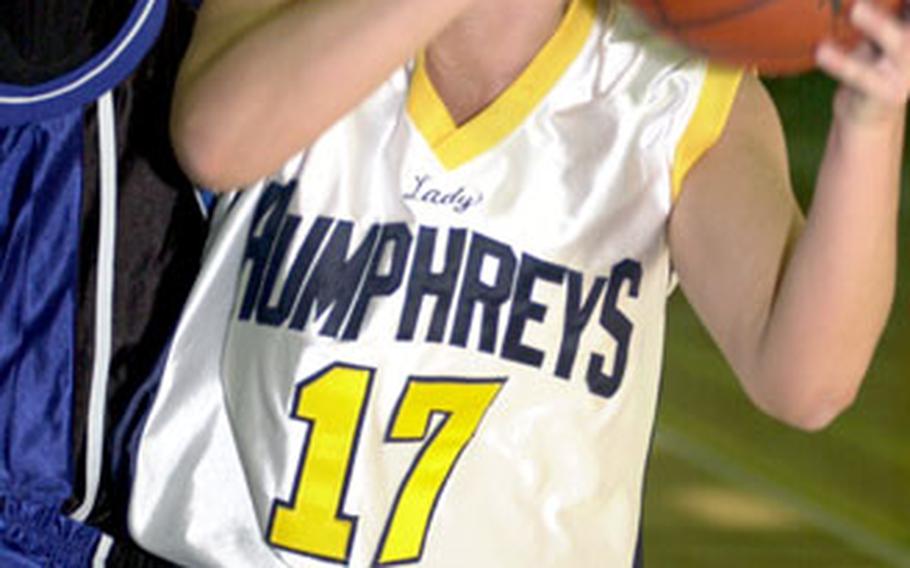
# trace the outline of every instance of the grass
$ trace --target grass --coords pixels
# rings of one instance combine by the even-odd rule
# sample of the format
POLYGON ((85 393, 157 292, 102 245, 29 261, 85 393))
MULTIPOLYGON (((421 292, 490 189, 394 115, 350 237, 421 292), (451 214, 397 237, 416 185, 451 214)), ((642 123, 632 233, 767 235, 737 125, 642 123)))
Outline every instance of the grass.
MULTIPOLYGON (((905 246, 910 238, 910 163, 905 159, 901 230, 900 282, 894 313, 857 403, 829 429, 819 434, 803 434, 776 423, 752 407, 684 299, 678 293, 671 302, 667 360, 655 447, 650 466, 645 512, 645 554, 649 567, 701 567, 727 566, 822 567, 910 566, 910 348, 910 257, 905 246)), ((803 206, 808 205, 829 122, 832 82, 818 74, 769 82, 787 133, 795 189, 803 206)))

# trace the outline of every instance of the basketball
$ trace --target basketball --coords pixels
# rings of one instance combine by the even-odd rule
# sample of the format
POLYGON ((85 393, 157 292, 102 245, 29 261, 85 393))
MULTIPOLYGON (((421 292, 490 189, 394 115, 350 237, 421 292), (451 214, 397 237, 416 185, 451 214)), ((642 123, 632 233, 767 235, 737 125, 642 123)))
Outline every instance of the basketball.
MULTIPOLYGON (((756 68, 762 74, 774 75, 793 74, 811 70, 815 65, 814 53, 817 46, 824 38, 832 38, 847 46, 855 45, 860 35, 848 22, 848 13, 857 0, 630 0, 653 27, 707 57, 736 65, 756 68)), ((875 0, 878 4, 896 12, 902 0, 875 0)))

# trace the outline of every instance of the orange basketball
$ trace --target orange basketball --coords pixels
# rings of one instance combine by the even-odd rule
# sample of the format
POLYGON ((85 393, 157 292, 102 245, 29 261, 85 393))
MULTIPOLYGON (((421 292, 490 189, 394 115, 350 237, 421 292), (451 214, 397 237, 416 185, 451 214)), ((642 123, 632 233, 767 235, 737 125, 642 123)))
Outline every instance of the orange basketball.
MULTIPOLYGON (((814 52, 821 39, 833 37, 847 46, 855 45, 860 35, 848 22, 847 14, 856 0, 630 0, 652 25, 694 50, 709 57, 734 64, 755 67, 764 74, 790 74, 806 71, 814 67, 814 52)), ((897 12, 902 0, 875 0, 879 4, 897 12)))

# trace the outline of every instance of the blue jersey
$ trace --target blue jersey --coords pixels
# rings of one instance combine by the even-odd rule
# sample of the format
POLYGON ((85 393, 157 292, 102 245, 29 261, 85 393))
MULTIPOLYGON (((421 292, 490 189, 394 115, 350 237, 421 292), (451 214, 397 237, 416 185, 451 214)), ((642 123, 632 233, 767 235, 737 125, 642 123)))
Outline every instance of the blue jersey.
POLYGON ((0 475, 0 566, 84 566, 102 559, 127 558, 110 536, 125 536, 124 507, 130 478, 129 441, 155 388, 146 381, 168 337, 192 278, 204 235, 203 217, 191 188, 175 165, 166 138, 167 97, 188 35, 192 12, 168 0, 134 0, 111 38, 72 69, 36 83, 0 83, 0 475), (156 47, 162 28, 166 35, 156 47))

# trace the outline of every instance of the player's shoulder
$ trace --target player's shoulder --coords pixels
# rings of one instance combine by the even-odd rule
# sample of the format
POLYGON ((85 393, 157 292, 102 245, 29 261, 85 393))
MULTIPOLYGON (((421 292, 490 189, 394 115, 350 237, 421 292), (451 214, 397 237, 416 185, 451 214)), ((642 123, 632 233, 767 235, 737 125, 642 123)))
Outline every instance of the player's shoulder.
POLYGON ((600 9, 599 36, 593 50, 593 58, 589 67, 603 99, 608 99, 608 105, 624 100, 640 104, 642 109, 653 109, 653 104, 662 108, 661 117, 675 117, 684 124, 695 109, 705 89, 717 86, 720 76, 729 76, 730 81, 736 82, 735 70, 723 70, 668 38, 654 31, 635 10, 623 3, 600 9))
POLYGON ((743 74, 735 93, 731 93, 729 114, 716 145, 717 149, 710 154, 708 163, 714 161, 722 164, 720 170, 728 170, 731 163, 741 164, 739 171, 755 170, 757 176, 762 172, 773 170, 785 173, 786 153, 784 135, 780 117, 773 99, 761 80, 756 74, 747 72, 743 74))

